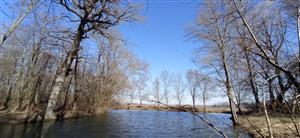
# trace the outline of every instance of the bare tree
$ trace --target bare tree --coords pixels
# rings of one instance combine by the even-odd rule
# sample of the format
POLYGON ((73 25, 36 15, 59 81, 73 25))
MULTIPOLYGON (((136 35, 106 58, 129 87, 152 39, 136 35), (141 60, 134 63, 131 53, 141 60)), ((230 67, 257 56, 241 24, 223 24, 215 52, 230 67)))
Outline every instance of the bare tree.
POLYGON ((160 82, 158 78, 155 78, 154 82, 153 83, 154 97, 156 100, 157 102, 158 100, 157 105, 158 103, 158 109, 160 109, 161 94, 160 93, 160 82))
POLYGON ((210 78, 211 77, 202 73, 200 73, 199 80, 200 78, 199 84, 200 82, 199 87, 200 90, 202 94, 201 98, 202 97, 203 106, 203 110, 206 111, 206 102, 209 98, 209 92, 213 92, 211 91, 213 90, 215 86, 212 79, 210 78))
POLYGON ((147 87, 148 75, 147 77, 148 73, 148 67, 150 66, 146 65, 145 64, 145 68, 142 71, 138 76, 138 79, 136 83, 137 85, 137 89, 138 93, 139 101, 140 106, 142 106, 142 102, 144 98, 145 94, 144 95, 143 90, 147 87))
POLYGON ((233 19, 230 15, 232 10, 227 7, 228 3, 227 1, 204 1, 200 9, 200 13, 197 18, 195 26, 190 29, 189 31, 194 38, 206 41, 208 46, 207 48, 210 54, 216 54, 218 57, 219 65, 222 69, 225 76, 224 83, 226 88, 226 92, 228 97, 232 115, 233 123, 238 125, 238 120, 236 112, 236 103, 235 94, 233 90, 232 81, 232 77, 230 74, 230 70, 228 61, 231 53, 230 40, 230 34, 231 36, 230 27, 231 23, 233 19))
POLYGON ((165 70, 166 71, 162 71, 160 75, 161 82, 163 90, 165 101, 168 106, 169 100, 169 96, 170 98, 169 91, 170 87, 169 89, 172 79, 171 81, 171 76, 169 72, 165 70))
POLYGON ((176 94, 175 100, 176 98, 178 102, 178 107, 181 107, 182 100, 184 95, 185 88, 185 84, 183 80, 182 81, 182 77, 181 74, 177 74, 175 77, 173 87, 174 85, 174 89, 176 94))
POLYGON ((234 6, 236 11, 237 11, 238 15, 241 19, 245 27, 248 31, 250 35, 252 40, 253 40, 254 44, 259 51, 260 52, 255 52, 256 54, 275 68, 281 71, 286 75, 289 80, 294 86, 297 90, 298 94, 300 91, 300 87, 299 82, 296 78, 294 73, 292 73, 294 72, 288 69, 290 68, 287 68, 281 65, 271 58, 271 57, 261 43, 254 32, 253 33, 253 29, 250 26, 248 22, 244 16, 241 12, 238 6, 234 0, 232 0, 232 2, 234 6))
POLYGON ((195 103, 196 101, 197 91, 199 87, 200 81, 200 75, 198 71, 196 70, 191 70, 191 69, 187 71, 186 74, 187 86, 190 92, 190 94, 192 98, 192 104, 193 102, 192 108, 193 112, 195 111, 196 107, 195 108, 196 103, 195 103))
POLYGON ((58 96, 65 87, 66 80, 69 75, 74 58, 78 56, 78 53, 80 49, 80 44, 82 40, 86 38, 92 32, 96 33, 103 36, 108 37, 108 29, 119 24, 122 21, 131 21, 136 19, 136 12, 135 8, 128 3, 125 5, 121 5, 121 3, 117 1, 78 1, 60 0, 55 2, 60 6, 62 6, 64 10, 66 10, 68 14, 66 16, 70 13, 74 16, 72 20, 77 20, 77 28, 75 32, 75 36, 71 44, 71 48, 68 52, 66 57, 64 59, 58 70, 52 91, 51 91, 47 106, 45 113, 45 119, 55 119, 56 117, 54 112, 55 108, 58 98, 58 96))

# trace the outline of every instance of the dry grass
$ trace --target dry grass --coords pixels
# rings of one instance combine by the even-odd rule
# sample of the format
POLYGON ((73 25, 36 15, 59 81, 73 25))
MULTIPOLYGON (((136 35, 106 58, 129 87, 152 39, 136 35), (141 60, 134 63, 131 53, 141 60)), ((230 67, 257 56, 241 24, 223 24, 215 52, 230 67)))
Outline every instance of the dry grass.
MULTIPOLYGON (((274 113, 269 116, 272 130, 273 130, 273 133, 274 137, 295 137, 297 136, 293 133, 296 133, 296 130, 292 121, 290 117, 286 115, 279 115, 274 113)), ((262 114, 251 114, 253 115, 248 115, 248 118, 255 127, 266 137, 270 136, 269 135, 266 122, 265 116, 262 114)), ((260 137, 260 135, 256 131, 244 117, 239 117, 239 119, 241 126, 247 130, 255 137, 260 137)), ((299 117, 294 121, 297 123, 298 127, 300 127, 300 119, 299 117)))

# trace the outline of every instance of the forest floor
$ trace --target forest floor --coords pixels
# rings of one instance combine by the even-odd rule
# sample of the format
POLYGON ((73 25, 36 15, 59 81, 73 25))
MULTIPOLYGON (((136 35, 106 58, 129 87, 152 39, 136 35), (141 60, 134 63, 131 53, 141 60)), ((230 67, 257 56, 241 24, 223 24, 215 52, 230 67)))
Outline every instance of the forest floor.
MULTIPOLYGON (((269 116, 271 127, 274 137, 297 137, 297 132, 293 123, 290 116, 286 114, 276 113, 270 113, 269 116)), ((259 131, 264 137, 269 137, 269 133, 267 127, 266 119, 263 113, 252 113, 246 116, 249 119, 249 121, 241 115, 239 117, 240 125, 255 137, 261 137, 261 135, 256 131, 259 131), (250 121, 253 126, 248 122, 250 121), (256 129, 253 128, 255 127, 256 129)), ((300 127, 300 117, 298 114, 295 118, 295 122, 296 122, 298 127, 300 127)))

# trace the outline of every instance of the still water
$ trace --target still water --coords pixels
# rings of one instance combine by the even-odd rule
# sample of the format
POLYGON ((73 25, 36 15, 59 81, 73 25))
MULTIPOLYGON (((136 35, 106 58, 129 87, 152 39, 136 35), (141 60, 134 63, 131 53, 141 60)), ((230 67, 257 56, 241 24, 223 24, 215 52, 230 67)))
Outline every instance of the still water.
MULTIPOLYGON (((105 137, 140 138, 169 138, 180 137, 187 138, 191 137, 198 138, 200 137, 209 138, 221 137, 216 131, 212 129, 206 124, 196 117, 189 114, 190 113, 167 111, 146 111, 124 110, 112 110, 100 116, 89 118, 73 119, 55 122, 46 122, 42 124, 0 124, 0 138, 101 138, 105 137)), ((225 132, 230 137, 242 137, 240 138, 250 137, 244 132, 237 128, 233 128, 231 122, 229 114, 215 113, 201 113, 200 115, 207 119, 225 132)))

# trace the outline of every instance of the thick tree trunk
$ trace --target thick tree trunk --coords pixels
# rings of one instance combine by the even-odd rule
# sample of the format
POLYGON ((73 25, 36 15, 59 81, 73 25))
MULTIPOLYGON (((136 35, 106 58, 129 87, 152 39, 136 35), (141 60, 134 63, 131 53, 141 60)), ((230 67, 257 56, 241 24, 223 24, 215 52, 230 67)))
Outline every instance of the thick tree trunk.
POLYGON ((77 103, 78 105, 77 101, 78 103, 79 90, 80 92, 79 85, 79 79, 78 77, 79 73, 78 69, 79 70, 78 68, 79 64, 78 57, 77 55, 74 69, 74 89, 73 104, 73 109, 71 110, 76 111, 78 107, 77 103))
POLYGON ((58 98, 59 95, 64 88, 65 87, 66 79, 69 75, 70 69, 71 71, 71 66, 73 61, 78 55, 80 44, 80 43, 83 38, 84 32, 83 32, 85 24, 86 23, 81 22, 77 31, 77 33, 76 37, 73 42, 72 47, 72 49, 68 52, 66 57, 64 61, 58 70, 58 74, 54 82, 54 85, 49 97, 47 107, 45 113, 44 119, 48 120, 51 119, 57 119, 57 117, 54 112, 54 111, 58 98))
POLYGON ((234 125, 239 124, 237 114, 235 102, 236 101, 234 93, 231 82, 230 75, 228 68, 227 62, 225 57, 226 57, 224 52, 224 48, 222 46, 220 49, 221 58, 226 78, 225 84, 226 86, 227 94, 229 101, 231 111, 232 119, 234 125))
POLYGON ((65 91, 64 99, 63 106, 62 104, 60 108, 59 106, 59 110, 58 119, 63 119, 64 117, 65 112, 67 108, 67 104, 69 92, 69 89, 71 85, 73 79, 72 75, 69 79, 69 81, 67 85, 67 87, 65 91))

